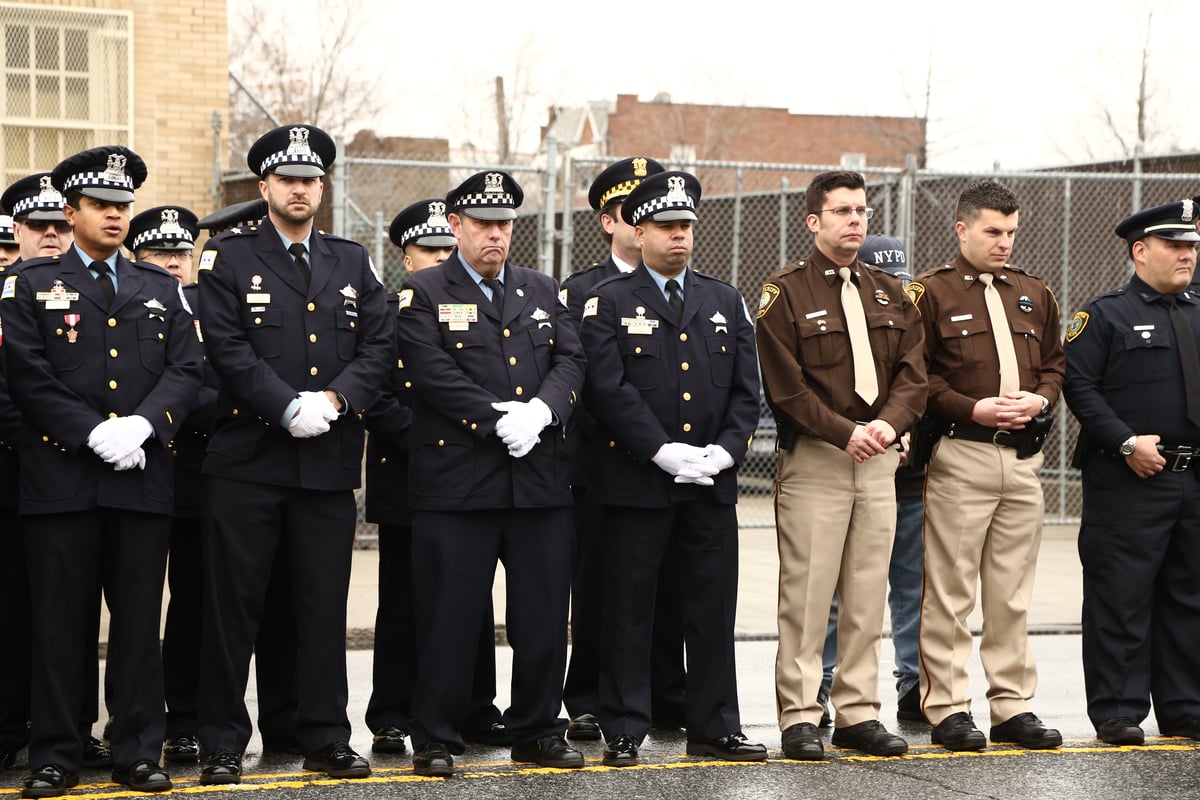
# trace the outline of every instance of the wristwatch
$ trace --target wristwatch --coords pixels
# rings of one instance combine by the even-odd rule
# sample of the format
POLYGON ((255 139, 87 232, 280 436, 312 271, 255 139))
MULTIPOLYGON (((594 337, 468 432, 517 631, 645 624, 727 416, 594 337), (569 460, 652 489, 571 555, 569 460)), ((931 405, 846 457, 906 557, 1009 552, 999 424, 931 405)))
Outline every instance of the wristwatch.
POLYGON ((1123 456, 1128 456, 1133 454, 1135 450, 1137 437, 1136 435, 1132 435, 1123 442, 1121 444, 1119 448, 1119 453, 1123 456))

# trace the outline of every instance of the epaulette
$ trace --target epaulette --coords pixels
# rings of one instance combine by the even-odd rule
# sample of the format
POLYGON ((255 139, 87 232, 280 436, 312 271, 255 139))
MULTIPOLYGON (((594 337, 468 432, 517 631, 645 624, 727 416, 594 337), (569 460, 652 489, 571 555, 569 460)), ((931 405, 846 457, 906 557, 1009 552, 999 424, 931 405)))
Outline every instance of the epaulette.
POLYGON ((695 270, 693 270, 693 274, 698 278, 708 280, 734 288, 729 282, 715 276, 695 270))
POLYGON ((790 262, 778 270, 767 278, 768 282, 782 276, 796 271, 805 269, 808 265, 807 259, 798 259, 790 262))
POLYGON ((1008 269, 1021 274, 1026 275, 1028 274, 1024 269, 1015 265, 1009 264, 1005 264, 1003 269, 1008 269))
POLYGON ((605 266, 604 262, 596 262, 590 266, 574 272, 563 278, 561 285, 565 286, 573 280, 605 266))

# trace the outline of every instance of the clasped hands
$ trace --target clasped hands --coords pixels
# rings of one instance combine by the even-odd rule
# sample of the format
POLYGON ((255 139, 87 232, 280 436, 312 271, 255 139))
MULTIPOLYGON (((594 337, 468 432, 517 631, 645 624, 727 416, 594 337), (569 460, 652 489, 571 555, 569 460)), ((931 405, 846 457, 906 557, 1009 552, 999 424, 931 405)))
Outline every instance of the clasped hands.
POLYGON ((496 434, 508 448, 509 454, 515 458, 520 458, 528 454, 540 440, 540 433, 552 421, 553 415, 547 404, 536 396, 527 402, 515 401, 494 402, 490 405, 502 414, 494 428, 496 434))
POLYGON ((714 486, 713 477, 721 471, 735 465, 732 457, 721 445, 711 444, 703 448, 679 442, 668 442, 660 447, 651 460, 661 469, 674 477, 674 483, 693 483, 703 486, 714 486))
POLYGON ((139 415, 132 415, 121 417, 114 417, 104 420, 93 428, 85 444, 103 460, 112 465, 116 471, 145 468, 146 455, 141 445, 153 434, 153 428, 147 419, 139 415))

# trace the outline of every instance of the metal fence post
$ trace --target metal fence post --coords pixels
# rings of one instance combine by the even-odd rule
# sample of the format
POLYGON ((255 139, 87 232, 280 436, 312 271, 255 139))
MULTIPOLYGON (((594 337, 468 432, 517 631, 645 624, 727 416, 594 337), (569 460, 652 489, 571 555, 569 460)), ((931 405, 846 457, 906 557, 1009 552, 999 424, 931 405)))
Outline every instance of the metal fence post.
POLYGON ((561 244, 560 248, 563 278, 573 271, 572 258, 572 252, 574 235, 573 224, 573 205, 574 183, 573 170, 574 160, 567 155, 564 159, 562 182, 563 186, 562 211, 562 223, 559 235, 561 244))
POLYGON ((347 205, 349 200, 347 188, 349 184, 348 175, 350 165, 346 157, 344 137, 338 135, 335 140, 336 155, 334 159, 342 165, 334 172, 333 179, 334 200, 333 209, 333 234, 340 236, 346 236, 347 205))
POLYGON ((546 137, 547 155, 545 179, 543 190, 543 232, 539 247, 539 269, 546 274, 553 276, 554 270, 555 216, 555 192, 557 181, 557 139, 553 132, 546 137))
POLYGON ((789 186, 789 181, 787 177, 782 177, 780 181, 779 220, 779 252, 778 265, 782 266, 788 263, 788 199, 787 194, 789 186))

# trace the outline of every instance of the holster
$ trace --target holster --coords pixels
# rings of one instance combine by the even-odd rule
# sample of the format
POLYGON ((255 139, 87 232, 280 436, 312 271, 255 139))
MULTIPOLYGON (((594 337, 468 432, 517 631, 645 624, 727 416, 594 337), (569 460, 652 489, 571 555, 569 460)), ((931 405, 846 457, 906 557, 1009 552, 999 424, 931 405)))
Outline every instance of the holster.
POLYGON ((1053 424, 1053 417, 1048 414, 1043 414, 1033 418, 1024 429, 1016 433, 1016 449, 1018 459, 1027 459, 1040 452, 1053 424))
POLYGON ((908 465, 914 469, 921 469, 927 465, 931 457, 934 447, 946 430, 946 423, 941 419, 926 412, 915 424, 910 434, 908 465))
POLYGON ((789 423, 785 421, 776 420, 777 435, 776 442, 776 446, 777 450, 791 451, 795 443, 797 436, 795 428, 789 423))

